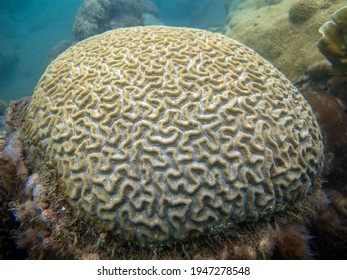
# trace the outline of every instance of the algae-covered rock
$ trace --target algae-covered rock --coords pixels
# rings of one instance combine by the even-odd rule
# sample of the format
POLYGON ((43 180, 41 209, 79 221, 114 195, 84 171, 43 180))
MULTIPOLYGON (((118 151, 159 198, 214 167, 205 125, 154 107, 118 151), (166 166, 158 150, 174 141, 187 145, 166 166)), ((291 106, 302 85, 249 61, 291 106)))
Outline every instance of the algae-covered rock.
POLYGON ((320 35, 318 30, 324 23, 330 19, 332 14, 338 9, 345 5, 346 1, 340 0, 333 1, 319 0, 316 1, 316 11, 304 22, 300 24, 294 23, 290 20, 289 12, 296 3, 292 0, 283 0, 279 3, 275 5, 269 5, 264 1, 250 0, 246 0, 237 10, 229 14, 228 20, 224 34, 240 41, 253 49, 269 60, 290 79, 296 81, 306 71, 308 67, 314 63, 324 60, 323 56, 315 46, 315 42, 319 39, 320 35))
POLYGON ((319 6, 316 0, 301 0, 292 5, 292 6, 289 11, 289 18, 291 22, 299 24, 306 22, 309 18, 311 18, 314 13, 318 10, 319 6))

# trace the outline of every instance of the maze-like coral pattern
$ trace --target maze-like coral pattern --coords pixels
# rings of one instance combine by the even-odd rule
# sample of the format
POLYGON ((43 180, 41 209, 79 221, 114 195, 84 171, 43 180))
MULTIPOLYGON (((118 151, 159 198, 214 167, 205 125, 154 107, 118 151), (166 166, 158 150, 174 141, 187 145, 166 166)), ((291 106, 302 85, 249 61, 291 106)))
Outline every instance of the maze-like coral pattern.
POLYGON ((306 194, 315 180, 322 164, 322 139, 319 128, 309 105, 289 81, 270 64, 250 49, 235 41, 221 35, 194 29, 162 27, 136 27, 112 31, 88 39, 70 48, 51 63, 37 86, 27 113, 24 133, 29 140, 44 151, 47 163, 58 172, 59 182, 68 199, 78 210, 79 215, 130 240, 145 243, 159 244, 175 240, 182 240, 193 234, 208 233, 217 228, 222 228, 231 222, 256 221, 267 213, 276 211, 306 194))

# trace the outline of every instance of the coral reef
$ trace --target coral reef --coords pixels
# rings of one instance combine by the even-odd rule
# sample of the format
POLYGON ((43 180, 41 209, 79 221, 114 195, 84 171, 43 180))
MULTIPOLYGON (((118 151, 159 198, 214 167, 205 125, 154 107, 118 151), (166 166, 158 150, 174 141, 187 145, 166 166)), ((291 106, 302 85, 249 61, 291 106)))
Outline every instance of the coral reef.
POLYGON ((6 138, 7 132, 7 126, 5 122, 5 118, 1 116, 0 117, 0 144, 2 144, 3 143, 5 138, 6 138))
POLYGON ((321 61, 311 65, 307 70, 307 75, 308 73, 309 78, 315 82, 319 82, 323 81, 327 82, 327 80, 331 78, 331 64, 325 61, 321 61))
POLYGON ((270 6, 278 4, 279 4, 284 0, 265 0, 249 1, 245 1, 241 0, 237 1, 233 0, 227 1, 229 0, 225 0, 225 4, 228 9, 226 9, 230 12, 233 5, 236 5, 233 7, 237 6, 237 9, 243 10, 244 9, 257 9, 261 8, 265 6, 270 6))
POLYGON ((309 228, 310 233, 313 237, 311 241, 312 249, 316 254, 316 258, 327 259, 347 259, 347 244, 346 240, 347 230, 347 187, 346 183, 347 179, 347 122, 346 105, 340 97, 345 95, 345 88, 340 88, 336 87, 331 91, 331 87, 336 82, 331 76, 331 65, 325 61, 311 66, 308 72, 309 76, 303 79, 299 88, 311 105, 314 111, 323 133, 325 148, 325 160, 323 172, 323 189, 329 202, 328 206, 321 211, 317 220, 309 228))
POLYGON ((347 6, 346 6, 334 12, 332 19, 325 23, 319 30, 322 36, 317 43, 318 50, 330 61, 332 68, 331 72, 333 77, 328 82, 329 91, 343 102, 345 107, 347 106, 347 95, 345 91, 347 87, 347 6))
MULTIPOLYGON (((272 63, 292 81, 299 81, 301 77, 310 66, 325 59, 315 46, 315 42, 319 39, 320 35, 318 31, 320 26, 330 19, 333 12, 345 5, 345 1, 339 0, 329 2, 322 0, 314 1, 319 7, 313 4, 311 16, 305 22, 298 24, 291 22, 289 12, 296 2, 289 0, 283 0, 279 3, 275 5, 269 5, 262 1, 254 0, 246 0, 243 4, 239 5, 238 9, 230 13, 228 19, 224 34, 245 44, 253 49, 272 63)), ((312 3, 313 1, 299 1, 302 3, 312 3)))
POLYGON ((300 223, 296 224, 293 224, 288 224, 281 227, 279 226, 275 227, 275 235, 276 237, 274 247, 275 245, 275 254, 274 259, 309 259, 311 254, 308 241, 310 237, 307 229, 300 223))
POLYGON ((8 189, 13 189, 17 186, 26 181, 27 176, 28 172, 26 167, 23 163, 22 156, 22 144, 18 137, 17 131, 7 136, 5 144, 0 154, 0 163, 2 168, 0 174, 2 180, 8 189), (17 181, 22 180, 22 183, 17 181))
POLYGON ((29 99, 25 98, 21 101, 12 102, 8 108, 8 112, 6 120, 7 124, 12 128, 11 130, 6 127, 6 131, 5 136, 8 132, 9 134, 1 144, 0 155, 0 163, 1 167, 0 172, 1 180, 5 185, 7 189, 7 192, 16 192, 17 187, 23 184, 27 179, 28 171, 24 162, 23 150, 23 146, 18 134, 17 129, 21 127, 20 123, 24 122, 23 116, 15 113, 20 111, 19 104, 23 104, 28 105, 28 100, 29 99), (11 119, 16 119, 18 122, 13 123, 8 120, 11 119))
MULTIPOLYGON (((32 100, 24 99, 11 103, 6 120, 12 133, 6 141, 6 150, 2 147, 2 154, 14 154, 16 159, 12 174, 17 177, 16 192, 6 197, 12 198, 11 208, 20 225, 12 238, 16 239, 18 247, 27 250, 29 259, 231 259, 310 258, 309 241, 306 229, 324 203, 324 199, 315 178, 321 164, 321 147, 319 130, 307 104, 291 84, 267 62, 245 47, 220 35, 195 30, 168 28, 135 28, 111 32, 87 40, 71 48, 53 62, 41 79, 32 100), (39 127, 44 119, 49 123, 55 118, 59 123, 56 130, 47 134, 51 147, 59 156, 66 157, 58 164, 74 163, 67 168, 77 176, 78 168, 73 158, 69 161, 71 148, 59 140, 71 127, 70 118, 78 118, 75 137, 88 137, 84 153, 94 152, 99 148, 90 141, 102 135, 103 140, 114 133, 124 152, 109 158, 116 163, 132 153, 132 147, 140 147, 138 161, 144 163, 140 185, 144 186, 144 205, 149 202, 151 184, 145 182, 147 176, 160 180, 155 174, 165 174, 165 160, 163 147, 169 145, 177 132, 188 126, 188 142, 183 145, 173 145, 166 156, 175 155, 175 150, 185 153, 186 157, 171 157, 189 168, 189 147, 189 138, 196 143, 197 154, 220 153, 215 148, 219 141, 221 156, 225 152, 232 157, 230 162, 235 162, 241 155, 246 163, 252 158, 247 152, 261 154, 261 144, 270 152, 264 158, 272 172, 283 174, 287 172, 280 158, 286 152, 280 149, 275 162, 271 165, 272 158, 278 151, 275 147, 276 143, 286 143, 286 131, 278 127, 270 138, 265 126, 264 142, 252 143, 243 136, 256 131, 253 127, 262 122, 270 122, 275 128, 283 117, 293 140, 307 147, 313 144, 315 157, 309 157, 310 164, 314 164, 311 191, 299 199, 286 197, 294 202, 281 205, 276 213, 269 213, 255 223, 225 223, 224 229, 217 228, 208 235, 196 236, 192 233, 186 241, 174 242, 167 246, 144 248, 127 241, 100 227, 101 221, 92 224, 82 221, 83 202, 76 207, 63 180, 69 180, 59 169, 42 143, 45 141, 28 134, 33 126, 34 111, 45 112, 45 107, 39 104, 40 96, 52 98, 52 116, 36 121, 39 127), (114 48, 123 46, 116 43, 124 37, 134 41, 132 53, 124 50, 126 60, 112 66, 112 72, 94 72, 84 64, 85 59, 79 60, 80 49, 86 48, 95 40, 100 40, 96 46, 106 46, 108 38, 114 48), (153 138, 150 124, 155 122, 155 113, 162 113, 160 103, 167 105, 171 113, 178 112, 171 118, 161 118, 169 123, 156 126, 167 129, 159 138, 153 138), (54 100, 52 93, 63 92, 64 86, 55 80, 54 76, 63 83, 71 79, 92 83, 88 90, 77 91, 73 84, 67 90, 75 94, 75 99, 69 99, 70 95, 54 100), (175 43, 165 60, 172 63, 160 68, 160 59, 148 58, 144 44, 154 44, 152 56, 160 53, 161 47, 167 43, 174 39, 175 43), (135 142, 137 134, 145 133, 147 142, 140 146, 127 144, 125 125, 129 121, 133 122, 135 142), (224 138, 217 135, 222 125, 216 121, 221 117, 228 123, 233 125, 224 138), (76 66, 78 70, 70 72, 64 63, 64 58, 76 55, 76 66), (111 123, 117 113, 121 120, 109 129, 107 119, 94 110, 111 114, 111 123), (220 115, 215 113, 222 104, 229 104, 228 96, 235 101, 220 115), (191 133, 199 122, 207 135, 191 133), (139 65, 143 75, 136 75, 136 71, 132 71, 131 65, 139 65), (224 141, 232 137, 241 142, 229 141, 228 149, 223 149, 224 141), (228 71, 226 79, 218 79, 218 71, 228 71), (169 77, 175 67, 179 68, 176 80, 169 77), (309 132, 305 128, 307 120, 315 128, 309 132), (192 102, 201 98, 201 102, 195 102, 201 109, 196 112, 192 102), (92 122, 99 123, 100 131, 94 131, 92 122), (302 116, 297 119, 288 111, 282 112, 283 108, 302 116), (85 110, 74 110, 75 105, 86 106, 85 110), (195 37, 194 48, 185 49, 195 37), (156 36, 162 38, 161 32, 165 33, 165 40, 155 40, 156 36), (221 67, 229 58, 228 67, 221 67), (177 49, 178 39, 183 46, 177 49), (100 75, 100 80, 93 78, 95 74, 100 75), (141 81, 148 85, 141 89, 141 81), (113 98, 120 90, 124 93, 113 98), (260 119, 255 118, 256 114, 262 114, 260 119), (247 150, 247 145, 257 145, 247 150), (26 168, 27 173, 17 173, 26 168), (318 139, 310 138, 310 132, 318 139), (202 56, 196 56, 197 51, 201 52, 202 56), (196 60, 188 59, 193 54, 196 60), (65 76, 66 72, 76 76, 65 76), (206 141, 195 141, 207 137, 206 141), (194 87, 201 83, 201 89, 194 87), (99 99, 89 98, 91 94, 99 99), (225 82, 229 84, 225 87, 221 85, 225 82), (248 93, 247 87, 254 89, 248 93), (90 132, 82 134, 86 128, 90 132), (238 130, 237 137, 232 136, 238 130), (128 102, 132 97, 135 102, 128 102), (208 62, 212 58, 215 63, 208 62)), ((222 187, 218 173, 223 167, 223 158, 209 155, 198 161, 211 166, 211 176, 204 175, 202 168, 194 179, 200 193, 206 187, 207 200, 194 197, 197 201, 210 206, 218 202, 218 196, 211 200, 208 191, 222 187), (199 189, 198 177, 206 181, 199 189)), ((92 156, 87 174, 81 171, 87 187, 80 195, 88 193, 88 184, 92 184, 101 191, 92 195, 91 206, 102 192, 100 182, 84 175, 93 175, 92 169, 98 164, 92 156)), ((179 179, 178 165, 169 170, 177 182, 168 198, 171 202, 177 193, 182 196, 184 190, 184 180, 190 178, 188 173, 179 179)), ((240 188, 245 184, 257 184, 257 177, 249 177, 250 169, 244 164, 239 167, 245 170, 244 177, 234 174, 240 188)), ((291 170, 288 175, 268 178, 275 181, 268 186, 276 186, 276 178, 280 179, 281 188, 293 179, 291 170)), ((99 172, 105 175, 107 165, 113 162, 99 162, 99 172)), ((310 172, 310 166, 302 167, 298 178, 305 180, 305 172, 310 172)), ((307 150, 300 150, 301 165, 311 152, 307 150)), ((292 155, 286 160, 293 165, 297 148, 288 150, 292 155)), ((127 174, 123 172, 128 181, 135 180, 135 169, 127 174)), ((101 60, 113 63, 117 61, 108 55, 101 60)), ((254 205, 246 205, 245 209, 240 208, 239 212, 250 211, 254 205)), ((92 56, 96 59, 101 53, 90 48, 92 56)), ((141 200, 128 189, 127 197, 141 200)), ((257 193, 257 201, 262 202, 261 193, 257 193)), ((82 143, 72 137, 71 143, 82 143)), ((149 214, 143 211, 142 218, 149 214)), ((184 195, 188 198, 192 190, 184 195)), ((107 187, 107 181, 101 182, 107 187)), ((219 210, 211 208, 210 212, 219 210)))
POLYGON ((151 14, 154 18, 158 13, 157 8, 152 2, 145 0, 86 0, 81 6, 76 16, 73 28, 73 32, 77 41, 79 41, 91 36, 102 33, 102 32, 113 29, 133 26, 144 25, 143 18, 142 20, 143 14, 151 14))
POLYGON ((305 22, 310 18, 312 17, 315 12, 317 12, 319 5, 316 0, 301 0, 293 4, 289 10, 289 19, 292 23, 301 24, 305 22))
POLYGON ((109 30, 126 27, 144 25, 163 25, 163 23, 157 19, 158 11, 155 5, 148 0, 86 0, 81 6, 76 15, 73 27, 73 31, 75 39, 70 41, 65 40, 58 43, 50 52, 47 59, 48 63, 49 63, 65 50, 79 41, 91 36, 96 35, 109 30))
POLYGON ((5 121, 5 117, 7 105, 6 104, 4 101, 0 100, 0 145, 1 145, 6 137, 7 127, 5 121))
POLYGON ((344 108, 335 96, 331 95, 324 90, 320 92, 316 89, 314 92, 311 85, 311 90, 304 90, 305 95, 308 99, 317 113, 317 117, 320 122, 324 136, 326 151, 326 159, 324 171, 324 178, 323 189, 329 201, 329 206, 321 211, 318 219, 310 230, 312 236, 316 236, 313 241, 315 251, 320 253, 316 257, 324 259, 347 259, 347 244, 345 236, 347 235, 347 187, 346 183, 347 179, 346 173, 347 165, 347 130, 346 126, 347 120, 347 116, 344 108))
MULTIPOLYGON (((25 257, 25 253, 17 249, 10 234, 17 226, 14 220, 13 220, 9 211, 11 200, 21 193, 21 188, 27 180, 28 172, 26 165, 24 162, 23 147, 22 143, 18 136, 18 132, 15 131, 7 135, 10 131, 3 122, 3 118, 1 117, 0 129, 2 134, 0 140, 0 218, 0 259, 13 259, 25 257)), ((11 104, 8 111, 10 113, 13 109, 14 104, 11 104)))
MULTIPOLYGON (((13 192, 10 196, 8 189, 5 186, 0 176, 0 260, 19 259, 26 258, 27 255, 25 251, 18 248, 14 238, 13 233, 18 229, 18 225, 14 219, 12 214, 10 211, 11 198, 13 198, 13 192)), ((2 165, 0 161, 0 166, 2 165)), ((0 147, 1 150, 1 144, 0 147)))
POLYGON ((230 223, 257 221, 268 214, 286 208, 317 186, 317 177, 322 165, 322 144, 320 131, 309 105, 289 81, 270 64, 248 48, 224 36, 196 29, 154 27, 120 29, 87 39, 70 48, 51 63, 37 86, 28 108, 24 124, 24 135, 31 144, 43 151, 46 164, 58 173, 59 186, 78 213, 78 217, 94 223, 102 230, 109 230, 141 245, 155 245, 175 242, 193 236, 226 230, 230 223))
POLYGON ((332 19, 325 23, 319 30, 322 36, 317 42, 317 46, 320 52, 331 62, 332 66, 332 74, 335 76, 347 76, 347 6, 346 6, 336 11, 332 16, 332 19))
MULTIPOLYGON (((28 259, 160 259, 250 259, 287 258, 301 258, 310 257, 309 252, 301 250, 308 247, 307 238, 302 230, 308 223, 316 218, 314 213, 318 211, 324 198, 319 190, 315 189, 313 193, 282 212, 256 223, 234 225, 226 231, 201 238, 193 238, 186 242, 173 244, 169 247, 163 246, 153 249, 140 248, 136 245, 125 242, 107 232, 101 232, 93 226, 76 219, 74 209, 66 202, 60 189, 56 184, 56 175, 50 171, 42 160, 42 152, 33 146, 27 145, 26 150, 26 163, 31 173, 27 180, 12 198, 16 198, 10 205, 20 225, 12 239, 17 241, 18 248, 27 249, 28 259), (284 257, 283 247, 290 248, 284 257), (288 238, 286 235, 287 229, 291 229, 288 238), (295 240, 289 236, 300 237, 295 240), (277 251, 277 247, 282 249, 277 251)), ((16 108, 25 111, 26 102, 16 108)), ((18 122, 11 118, 22 114, 18 113, 9 117, 12 123, 18 122)), ((22 257, 26 256, 22 252, 22 257)))

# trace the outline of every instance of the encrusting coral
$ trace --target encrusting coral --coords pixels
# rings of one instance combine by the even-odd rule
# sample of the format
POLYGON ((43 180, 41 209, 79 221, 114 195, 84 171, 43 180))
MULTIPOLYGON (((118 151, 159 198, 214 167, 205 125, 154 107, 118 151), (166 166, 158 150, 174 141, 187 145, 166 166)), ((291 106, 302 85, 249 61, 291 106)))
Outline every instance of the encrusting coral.
POLYGON ((57 171, 60 187, 80 217, 93 222, 102 229, 109 230, 139 244, 163 244, 225 229, 232 223, 256 221, 268 214, 284 208, 309 192, 317 183, 317 176, 321 168, 323 147, 319 128, 308 104, 291 83, 270 64, 248 48, 224 36, 193 29, 157 27, 118 29, 87 39, 67 50, 50 64, 36 88, 27 111, 24 127, 25 138, 42 151, 47 165, 57 171))

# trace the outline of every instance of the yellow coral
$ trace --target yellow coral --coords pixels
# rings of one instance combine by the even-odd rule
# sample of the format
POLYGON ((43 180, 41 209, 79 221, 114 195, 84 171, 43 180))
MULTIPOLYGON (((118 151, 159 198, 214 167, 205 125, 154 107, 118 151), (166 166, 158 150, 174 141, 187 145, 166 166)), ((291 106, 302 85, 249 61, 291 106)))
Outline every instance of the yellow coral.
POLYGON ((194 234, 207 234, 214 230, 225 228, 231 222, 256 221, 268 213, 281 209, 306 194, 314 184, 322 163, 322 138, 319 128, 309 105, 288 80, 269 63, 247 47, 222 35, 194 29, 152 26, 120 29, 87 39, 70 48, 50 64, 37 86, 28 109, 24 129, 25 137, 44 151, 48 165, 57 171, 60 185, 71 204, 75 206, 80 216, 93 221, 98 225, 137 242, 158 244, 185 239, 194 234))

